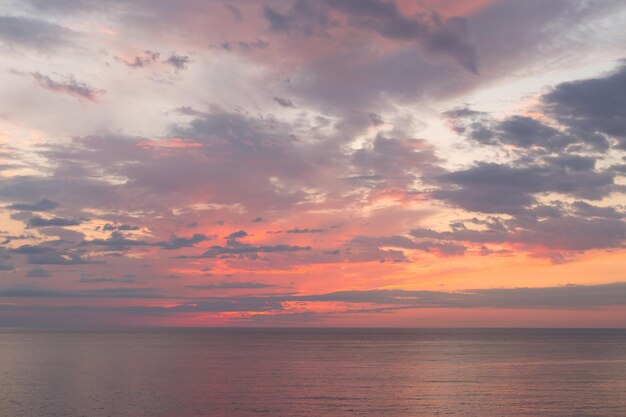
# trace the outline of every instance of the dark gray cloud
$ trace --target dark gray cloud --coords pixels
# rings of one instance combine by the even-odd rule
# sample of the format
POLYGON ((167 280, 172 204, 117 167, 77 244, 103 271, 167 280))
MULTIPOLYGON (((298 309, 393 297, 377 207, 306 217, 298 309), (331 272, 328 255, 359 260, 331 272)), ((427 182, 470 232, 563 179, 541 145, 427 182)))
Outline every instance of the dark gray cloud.
POLYGON ((269 28, 273 31, 298 33, 307 36, 325 34, 327 29, 338 25, 337 21, 332 20, 324 3, 322 2, 312 2, 304 0, 296 0, 291 5, 287 12, 282 13, 269 6, 263 7, 263 14, 269 24, 269 28))
POLYGON ((212 47, 218 47, 223 50, 228 51, 233 51, 238 50, 244 52, 248 52, 256 50, 261 50, 269 48, 270 43, 261 39, 257 39, 256 41, 246 41, 228 42, 224 42, 212 47))
POLYGON ((238 230, 240 231, 233 232, 226 236, 225 238, 228 239, 237 239, 249 236, 249 235, 246 231, 242 230, 238 230))
POLYGON ((96 102, 99 97, 104 91, 96 89, 82 82, 76 80, 73 75, 68 75, 60 80, 56 80, 47 75, 42 74, 38 72, 33 72, 31 75, 38 86, 50 91, 71 95, 81 99, 85 99, 89 101, 96 102))
POLYGON ((28 220, 27 227, 48 227, 55 226, 59 227, 72 226, 76 226, 81 224, 83 220, 76 219, 54 218, 47 219, 37 216, 35 216, 28 220))
POLYGON ((188 65, 190 61, 190 59, 188 56, 180 55, 173 53, 167 59, 162 62, 169 65, 173 67, 177 70, 186 70, 188 65))
MULTIPOLYGON (((80 312, 82 317, 89 319, 92 313, 113 313, 134 316, 150 316, 161 317, 184 313, 221 312, 280 312, 278 320, 286 320, 281 316, 295 314, 290 322, 296 323, 303 319, 309 322, 312 311, 303 317, 298 313, 291 313, 285 309, 284 302, 337 302, 351 305, 346 313, 365 314, 397 310, 431 308, 484 308, 529 309, 590 310, 626 305, 626 283, 619 282, 610 284, 588 285, 572 285, 538 288, 501 288, 477 289, 454 292, 438 291, 377 290, 345 291, 300 296, 291 294, 283 294, 262 296, 195 298, 172 307, 130 306, 126 307, 70 306, 43 307, 37 304, 16 306, 10 304, 1 306, 2 317, 12 317, 8 312, 31 311, 41 313, 40 320, 50 313, 75 315, 80 312)), ((23 287, 15 287, 0 290, 0 298, 99 298, 156 299, 162 296, 153 288, 117 288, 97 290, 67 291, 56 291, 23 287)), ((8 318, 5 324, 12 321, 8 318)))
POLYGON ((617 190, 614 181, 615 175, 612 171, 579 170, 577 165, 572 169, 567 166, 546 166, 534 165, 517 167, 505 164, 487 163, 479 163, 467 169, 442 174, 437 179, 443 187, 433 192, 433 196, 470 211, 489 213, 504 213, 513 214, 521 212, 536 202, 535 194, 552 192, 588 199, 599 199, 617 190))
POLYGON ((5 201, 36 200, 45 196, 62 202, 67 213, 78 213, 86 201, 105 210, 134 210, 149 211, 158 206, 163 210, 199 203, 194 197, 201 194, 219 196, 218 204, 237 205, 255 210, 260 214, 267 210, 285 208, 305 199, 308 195, 302 188, 320 186, 318 172, 325 172, 325 188, 335 179, 333 172, 344 169, 339 160, 341 153, 340 144, 332 138, 320 138, 310 142, 299 140, 294 134, 295 127, 272 118, 260 118, 222 111, 189 113, 192 109, 185 110, 192 118, 188 124, 173 126, 171 134, 194 146, 177 148, 163 152, 158 148, 144 146, 149 139, 118 136, 94 136, 78 138, 67 143, 43 147, 40 155, 48 160, 52 169, 48 176, 13 176, 0 183, 0 198, 5 201), (114 185, 102 179, 108 177, 129 178, 124 185, 114 185), (291 191, 285 192, 272 182, 273 177, 286 182, 291 191), (131 197, 142 194, 141 199, 131 197))
MULTIPOLYGON (((380 248, 394 248, 414 250, 418 250, 429 253, 436 253, 442 256, 457 256, 465 253, 466 247, 460 244, 449 241, 440 241, 429 239, 420 239, 416 240, 403 236, 382 236, 374 237, 358 236, 351 239, 348 245, 349 249, 354 245, 362 247, 369 247, 381 250, 380 248)), ((394 261, 406 259, 404 253, 400 252, 403 256, 394 258, 388 255, 397 255, 397 251, 390 251, 387 255, 382 252, 385 256, 380 259, 394 261)), ((424 236, 414 235, 414 237, 421 238, 425 237, 428 238, 432 236, 424 236)))
POLYGON ((80 265, 94 263, 96 262, 86 260, 82 258, 80 254, 74 253, 66 253, 54 251, 49 252, 33 253, 27 255, 27 262, 34 265, 80 265))
POLYGON ((548 251, 552 251, 560 249, 568 251, 581 251, 593 249, 604 249, 620 247, 626 238, 626 225, 623 221, 615 219, 595 218, 590 219, 573 216, 565 216, 556 218, 550 218, 543 220, 530 219, 525 221, 517 220, 519 227, 511 241, 522 243, 526 245, 544 248, 548 251))
POLYGON ((137 247, 148 246, 157 247, 168 250, 174 250, 192 247, 199 243, 210 239, 209 237, 203 234, 194 234, 190 237, 178 237, 174 236, 168 241, 150 242, 142 239, 138 240, 128 238, 118 231, 114 231, 109 238, 101 239, 86 240, 81 243, 81 245, 89 245, 102 246, 109 250, 124 251, 131 247, 137 247))
POLYGON ((103 0, 99 1, 87 0, 29 0, 22 2, 30 5, 35 11, 53 14, 59 14, 66 15, 76 13, 90 12, 113 6, 116 2, 116 0, 103 0))
POLYGON ((11 249, 11 253, 12 252, 20 254, 33 254, 47 252, 53 250, 53 248, 42 245, 31 245, 27 244, 18 247, 14 249, 11 249))
POLYGON ((225 3, 224 6, 232 15, 235 20, 237 21, 241 21, 243 20, 243 16, 239 8, 238 8, 234 5, 225 3))
POLYGON ((560 123, 566 126, 575 134, 580 137, 589 137, 599 142, 606 141, 606 137, 616 139, 616 147, 620 149, 626 149, 626 64, 622 64, 616 71, 603 77, 567 82, 559 84, 541 98, 544 111, 560 123))
POLYGON ((53 210, 59 206, 59 203, 46 199, 42 199, 35 203, 15 203, 6 207, 11 210, 30 211, 32 212, 47 211, 53 210))
MULTIPOLYGON (((387 38, 395 41, 388 50, 372 50, 372 34, 379 35, 375 29, 395 19, 381 16, 393 16, 395 12, 381 11, 379 17, 369 18, 364 12, 356 12, 350 20, 350 13, 332 12, 342 22, 339 28, 317 24, 315 18, 306 20, 310 13, 292 14, 288 7, 272 6, 278 14, 294 24, 276 33, 307 33, 297 29, 306 28, 305 20, 316 29, 308 32, 322 33, 319 37, 308 38, 306 42, 332 43, 333 49, 319 47, 324 51, 321 55, 306 53, 305 57, 309 62, 304 73, 290 78, 289 91, 299 103, 315 102, 326 110, 361 107, 383 112, 390 99, 394 102, 412 103, 442 99, 447 100, 502 80, 512 74, 536 64, 543 65, 547 56, 569 56, 566 51, 580 48, 579 34, 598 24, 597 19, 616 14, 624 6, 618 1, 590 2, 574 0, 530 1, 501 0, 484 7, 468 16, 469 36, 452 36, 453 42, 442 42, 449 47, 424 54, 428 49, 422 42, 387 38), (463 45, 463 38, 469 46, 474 47, 485 74, 479 77, 459 65, 449 65, 449 59, 471 61, 471 48, 455 48, 451 45, 463 45), (354 70, 354 62, 358 62, 358 71, 354 70)), ((300 40, 292 35, 282 39, 287 45, 287 54, 300 55, 300 40)), ((428 23, 433 18, 430 14, 425 13, 414 20, 426 22, 432 32, 441 26, 428 23)), ((367 9, 373 2, 352 1, 351 7, 367 9)), ((309 2, 321 9, 328 7, 324 1, 309 2)), ((405 25, 391 26, 402 32, 405 25)), ((393 1, 388 9, 397 9, 393 1)), ((459 26, 465 26, 461 19, 459 26)), ((409 20, 415 17, 406 15, 409 20)))
POLYGON ((89 284, 94 283, 96 284, 103 283, 130 284, 135 282, 134 275, 128 273, 126 277, 120 278, 101 277, 81 276, 79 283, 87 283, 89 284))
POLYGON ((115 57, 115 60, 133 69, 146 67, 156 62, 158 62, 160 55, 158 52, 151 51, 149 50, 145 50, 142 55, 136 57, 130 61, 118 56, 115 57))
POLYGON ((588 156, 584 156, 569 154, 571 155, 561 155, 554 157, 550 157, 544 158, 544 162, 545 161, 556 166, 574 171, 591 171, 595 169, 596 161, 595 157, 588 156))
POLYGON ((413 230, 413 237, 434 238, 444 241, 464 241, 478 243, 501 243, 522 246, 534 254, 551 257, 554 261, 563 261, 579 250, 621 248, 626 238, 626 229, 621 220, 624 215, 623 207, 615 205, 602 207, 583 200, 600 200, 606 197, 623 195, 624 188, 616 179, 620 171, 613 166, 599 169, 602 159, 615 160, 618 156, 622 138, 626 132, 626 115, 623 111, 626 75, 626 66, 621 66, 616 71, 600 77, 559 84, 540 96, 537 110, 543 112, 547 118, 539 119, 514 115, 498 121, 486 113, 463 107, 446 112, 453 130, 471 141, 504 149, 513 158, 509 162, 497 163, 479 162, 465 169, 439 174, 433 181, 438 187, 431 192, 434 197, 469 211, 493 214, 506 214, 513 217, 485 222, 486 230, 479 231, 466 228, 463 223, 451 231, 435 233, 427 230, 413 230), (578 200, 570 204, 554 200, 551 204, 542 203, 541 198, 553 194, 562 195, 565 201, 578 200))
POLYGON ((114 288, 72 291, 62 291, 42 289, 26 287, 15 287, 11 288, 0 289, 0 297, 17 297, 40 298, 119 298, 142 299, 163 298, 155 288, 114 288))
POLYGON ((309 228, 305 228, 301 229, 299 228, 295 228, 293 229, 289 229, 285 231, 286 233, 297 234, 304 234, 319 233, 323 233, 325 230, 321 228, 312 228, 314 229, 309 228))
POLYGON ((141 229, 141 226, 124 224, 116 225, 108 223, 102 227, 103 232, 104 231, 136 231, 141 229))
POLYGON ((31 48, 40 51, 49 51, 62 46, 71 44, 72 39, 75 35, 74 32, 62 26, 41 20, 18 16, 6 16, 0 16, 0 41, 9 46, 17 46, 31 48))
POLYGON ((332 13, 341 13, 346 19, 347 25, 352 28, 376 33, 382 37, 398 41, 416 42, 429 53, 442 54, 450 57, 469 72, 478 73, 478 61, 476 49, 471 43, 466 19, 458 17, 445 19, 437 14, 408 16, 404 15, 394 1, 370 0, 328 0, 321 2, 315 2, 304 0, 295 0, 287 12, 280 12, 267 5, 263 11, 272 31, 298 33, 306 36, 321 35, 328 35, 331 29, 342 26, 341 22, 332 18, 332 13))
POLYGON ((227 281, 216 283, 210 284, 188 285, 187 288, 203 290, 218 289, 257 289, 275 287, 275 285, 267 284, 259 282, 242 282, 227 281))
POLYGON ((273 100, 281 106, 287 108, 293 108, 295 107, 292 101, 288 99, 279 97, 273 97, 273 100))
POLYGON ((218 298, 199 300, 172 307, 171 310, 164 310, 159 307, 147 310, 140 307, 135 308, 135 312, 142 315, 149 314, 169 315, 173 313, 215 312, 260 312, 279 311, 283 309, 282 303, 271 298, 249 297, 239 297, 235 298, 218 298))
POLYGON ((257 39, 256 41, 239 41, 238 40, 237 45, 241 50, 248 51, 260 49, 267 49, 270 45, 270 43, 261 39, 257 39))
POLYGON ((149 246, 152 244, 144 240, 140 240, 130 239, 126 237, 121 233, 117 231, 112 232, 110 237, 105 239, 100 239, 86 240, 82 242, 82 245, 89 245, 102 246, 106 248, 106 250, 115 250, 122 251, 128 249, 129 247, 142 246, 149 246))
POLYGON ((511 144, 523 148, 528 148, 537 144, 546 145, 546 147, 558 149, 563 148, 572 140, 568 138, 560 136, 558 130, 550 127, 532 118, 521 116, 513 116, 504 120, 496 127, 502 143, 511 144))
POLYGON ((212 246, 200 256, 206 258, 231 257, 246 257, 252 259, 256 259, 259 253, 287 253, 292 252, 307 251, 311 250, 311 246, 294 246, 281 244, 277 245, 252 245, 241 243, 236 245, 222 246, 212 246))
MULTIPOLYGON (((5 240, 0 243, 0 244, 5 245, 9 244, 10 243, 15 240, 23 240, 30 239, 34 236, 26 234, 21 234, 23 235, 4 235, 0 237, 5 240)), ((2 254, 2 250, 0 250, 0 258, 2 254)))
POLYGON ((419 177, 434 175, 442 170, 436 166, 439 160, 435 154, 433 146, 425 140, 413 139, 390 138, 378 134, 371 143, 364 147, 355 151, 352 155, 352 163, 357 175, 350 177, 351 181, 356 184, 360 183, 369 188, 384 189, 397 189, 404 190, 411 187, 419 177))
POLYGON ((0 262, 0 272, 14 271, 15 267, 13 264, 4 263, 0 262))
POLYGON ((504 244, 521 247, 538 256, 548 257, 557 262, 565 261, 575 253, 593 249, 621 248, 626 240, 626 225, 622 220, 624 213, 579 202, 569 207, 538 207, 508 219, 493 218, 489 221, 457 222, 452 225, 450 231, 435 231, 428 229, 413 229, 410 234, 415 238, 424 239, 434 239, 440 242, 462 242, 484 244, 504 244), (582 208, 584 217, 580 215, 582 208))
POLYGON ((158 242, 153 245, 169 250, 174 250, 182 248, 186 248, 195 246, 196 244, 210 239, 209 237, 203 234, 194 234, 190 237, 172 237, 170 241, 166 242, 158 242))
POLYGON ((161 62, 163 64, 171 66, 177 71, 182 70, 186 70, 191 59, 188 56, 180 55, 173 53, 166 59, 159 61, 162 55, 158 52, 149 50, 145 50, 142 54, 137 56, 130 60, 124 58, 119 56, 114 56, 115 60, 125 65, 130 68, 135 69, 150 67, 157 63, 161 62))
POLYGON ((626 150, 626 98, 626 65, 622 64, 618 69, 607 75, 601 77, 561 83, 539 97, 539 109, 561 127, 553 127, 540 120, 531 117, 515 115, 502 120, 495 120, 485 113, 473 111, 466 108, 457 109, 443 113, 451 120, 453 129, 471 140, 487 145, 511 145, 525 149, 538 147, 550 152, 562 152, 566 150, 579 149, 583 146, 593 150, 606 152, 611 145, 618 149, 626 150))
POLYGON ((596 217, 614 219, 620 219, 626 217, 626 213, 623 206, 620 212, 616 207, 601 207, 593 205, 583 201, 575 201, 573 205, 576 215, 583 217, 596 217))
POLYGON ((526 150, 533 148, 541 148, 548 152, 561 152, 574 145, 586 145, 595 149, 604 150, 608 149, 608 143, 603 139, 599 140, 594 136, 582 136, 578 137, 566 131, 559 130, 531 117, 514 115, 503 120, 494 120, 485 113, 477 112, 467 109, 457 109, 443 113, 450 119, 453 130, 471 140, 484 145, 504 146, 509 145, 526 150))
POLYGON ((43 278, 52 276, 51 272, 45 269, 41 268, 34 268, 29 270, 28 270, 26 274, 27 277, 36 278, 43 278))
POLYGON ((47 177, 35 176, 16 176, 5 179, 0 185, 0 197, 4 200, 34 200, 39 199, 46 195, 55 195, 55 200, 63 201, 64 206, 69 209, 73 209, 83 207, 85 199, 89 199, 95 205, 102 207, 108 207, 121 203, 121 195, 110 184, 91 178, 82 177, 80 172, 86 172, 81 165, 85 162, 79 160, 84 158, 76 154, 74 161, 70 161, 69 155, 54 155, 46 155, 49 161, 57 161, 67 163, 63 171, 58 171, 47 177))
POLYGON ((361 303, 385 305, 395 308, 516 308, 583 309, 626 305, 626 283, 595 285, 570 285, 557 287, 535 288, 502 288, 469 290, 457 292, 431 291, 381 290, 357 291, 344 291, 318 295, 293 297, 301 301, 331 301, 351 303, 361 303))

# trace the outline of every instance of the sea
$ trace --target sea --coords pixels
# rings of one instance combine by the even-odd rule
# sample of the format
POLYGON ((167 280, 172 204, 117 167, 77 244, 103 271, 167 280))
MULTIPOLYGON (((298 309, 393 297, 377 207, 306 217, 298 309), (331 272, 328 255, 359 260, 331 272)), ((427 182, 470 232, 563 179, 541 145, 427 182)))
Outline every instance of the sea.
POLYGON ((626 330, 553 329, 228 329, 41 330, 37 329, 0 329, 0 417, 226 417, 253 416, 333 417, 352 416, 382 417, 437 416, 508 417, 518 416, 565 417, 626 417, 626 330))

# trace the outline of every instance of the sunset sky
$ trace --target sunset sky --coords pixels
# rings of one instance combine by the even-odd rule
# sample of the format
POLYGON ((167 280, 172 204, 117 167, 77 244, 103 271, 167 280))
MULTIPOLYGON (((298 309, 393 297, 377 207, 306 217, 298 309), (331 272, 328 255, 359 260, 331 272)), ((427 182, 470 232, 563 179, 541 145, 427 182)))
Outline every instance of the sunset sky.
POLYGON ((625 1, 533 0, 250 0, 226 1, 192 0, 1 0, 0 13, 0 326, 191 326, 626 327, 626 5, 625 1))

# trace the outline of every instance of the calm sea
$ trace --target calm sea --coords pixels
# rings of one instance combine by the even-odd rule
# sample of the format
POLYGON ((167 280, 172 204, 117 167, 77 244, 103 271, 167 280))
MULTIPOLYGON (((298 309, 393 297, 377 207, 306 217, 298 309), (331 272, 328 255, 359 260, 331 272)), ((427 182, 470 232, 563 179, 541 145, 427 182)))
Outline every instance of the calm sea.
POLYGON ((88 417, 295 416, 474 416, 478 417, 539 416, 545 417, 626 416, 626 330, 409 330, 271 329, 100 331, 45 331, 0 329, 0 416, 5 417, 88 417))

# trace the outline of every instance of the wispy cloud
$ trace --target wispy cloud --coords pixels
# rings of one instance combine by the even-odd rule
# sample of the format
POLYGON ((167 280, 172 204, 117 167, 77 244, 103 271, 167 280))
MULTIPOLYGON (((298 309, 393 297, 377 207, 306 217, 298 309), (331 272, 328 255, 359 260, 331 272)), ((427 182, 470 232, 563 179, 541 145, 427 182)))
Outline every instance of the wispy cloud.
POLYGON ((33 72, 31 75, 38 86, 45 89, 53 92, 71 95, 78 98, 87 100, 93 102, 97 102, 100 95, 104 94, 104 90, 99 90, 94 88, 83 82, 76 80, 72 74, 58 79, 54 79, 47 75, 42 74, 38 72, 33 72))

